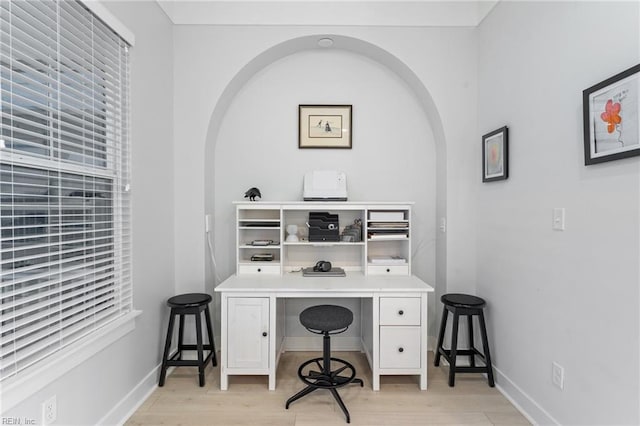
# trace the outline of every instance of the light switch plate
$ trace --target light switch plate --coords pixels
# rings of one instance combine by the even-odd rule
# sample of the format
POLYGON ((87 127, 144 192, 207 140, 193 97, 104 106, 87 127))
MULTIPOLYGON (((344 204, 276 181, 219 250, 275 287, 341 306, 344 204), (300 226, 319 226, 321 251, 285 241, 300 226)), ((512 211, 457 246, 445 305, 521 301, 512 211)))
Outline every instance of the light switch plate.
POLYGON ((552 226, 553 230, 565 231, 565 209, 563 208, 554 208, 553 211, 553 222, 552 226))

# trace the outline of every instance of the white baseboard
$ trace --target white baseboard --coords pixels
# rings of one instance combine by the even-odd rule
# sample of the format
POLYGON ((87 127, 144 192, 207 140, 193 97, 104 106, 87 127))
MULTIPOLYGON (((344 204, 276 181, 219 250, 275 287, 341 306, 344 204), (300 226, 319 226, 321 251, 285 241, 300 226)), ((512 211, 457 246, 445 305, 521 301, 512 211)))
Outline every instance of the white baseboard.
MULTIPOLYGON (((161 365, 158 364, 123 398, 96 424, 101 425, 123 425, 150 396, 157 388, 159 373, 161 365)), ((169 374, 171 369, 167 369, 167 374, 169 374)))
POLYGON ((427 350, 433 352, 434 352, 437 344, 437 341, 435 336, 428 336, 427 339, 427 350))
POLYGON ((498 369, 494 367, 493 369, 496 383, 496 388, 526 417, 529 422, 535 425, 560 425, 560 423, 555 419, 534 400, 512 381, 498 369))
MULTIPOLYGON (((547 412, 534 400, 497 368, 493 365, 494 379, 496 388, 531 424, 538 425, 559 425, 560 423, 556 420, 547 412)), ((461 356, 456 363, 457 366, 470 366, 468 357, 461 356)), ((440 361, 441 365, 448 367, 449 363, 443 356, 440 361)), ((485 378, 486 374, 482 373, 485 378)))

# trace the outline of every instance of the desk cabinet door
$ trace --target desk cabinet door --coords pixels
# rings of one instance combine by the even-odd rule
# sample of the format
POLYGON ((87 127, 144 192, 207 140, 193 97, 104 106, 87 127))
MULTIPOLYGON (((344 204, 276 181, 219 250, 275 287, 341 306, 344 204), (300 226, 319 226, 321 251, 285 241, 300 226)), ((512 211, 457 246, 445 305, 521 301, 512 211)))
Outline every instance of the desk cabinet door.
POLYGON ((268 369, 269 330, 269 299, 265 297, 247 298, 230 297, 228 301, 228 319, 227 344, 228 368, 268 369))

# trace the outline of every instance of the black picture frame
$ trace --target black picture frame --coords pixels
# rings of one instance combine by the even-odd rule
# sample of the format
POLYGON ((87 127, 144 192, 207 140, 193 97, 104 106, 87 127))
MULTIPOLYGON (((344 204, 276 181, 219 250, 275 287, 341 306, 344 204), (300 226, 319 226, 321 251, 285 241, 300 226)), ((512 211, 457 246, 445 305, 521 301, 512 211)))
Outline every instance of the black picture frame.
POLYGON ((489 182, 508 179, 508 127, 504 126, 482 136, 482 162, 483 182, 489 182))
POLYGON ((298 147, 301 149, 313 148, 318 149, 352 149, 352 105, 299 105, 298 110, 299 114, 299 139, 298 147))
POLYGON ((636 156, 640 155, 640 117, 639 113, 640 77, 640 63, 603 81, 583 91, 583 116, 584 156, 585 166, 636 156))

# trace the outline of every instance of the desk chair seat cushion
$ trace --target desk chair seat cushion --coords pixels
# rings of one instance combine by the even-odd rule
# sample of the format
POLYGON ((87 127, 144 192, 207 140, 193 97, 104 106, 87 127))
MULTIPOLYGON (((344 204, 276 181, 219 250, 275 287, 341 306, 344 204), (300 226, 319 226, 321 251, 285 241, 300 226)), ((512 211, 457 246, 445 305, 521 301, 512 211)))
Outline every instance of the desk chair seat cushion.
POLYGON ((348 327, 353 321, 353 315, 352 311, 342 306, 330 305, 318 305, 307 308, 301 312, 299 319, 302 325, 307 329, 327 332, 344 329, 348 327))
POLYGON ((444 305, 453 307, 462 308, 476 308, 478 309, 484 307, 486 303, 484 299, 473 295, 453 293, 445 294, 441 297, 441 301, 444 305))
POLYGON ((212 301, 212 297, 208 294, 200 293, 188 293, 186 294, 182 294, 169 298, 167 302, 167 306, 174 308, 181 308, 196 307, 208 304, 212 301))

